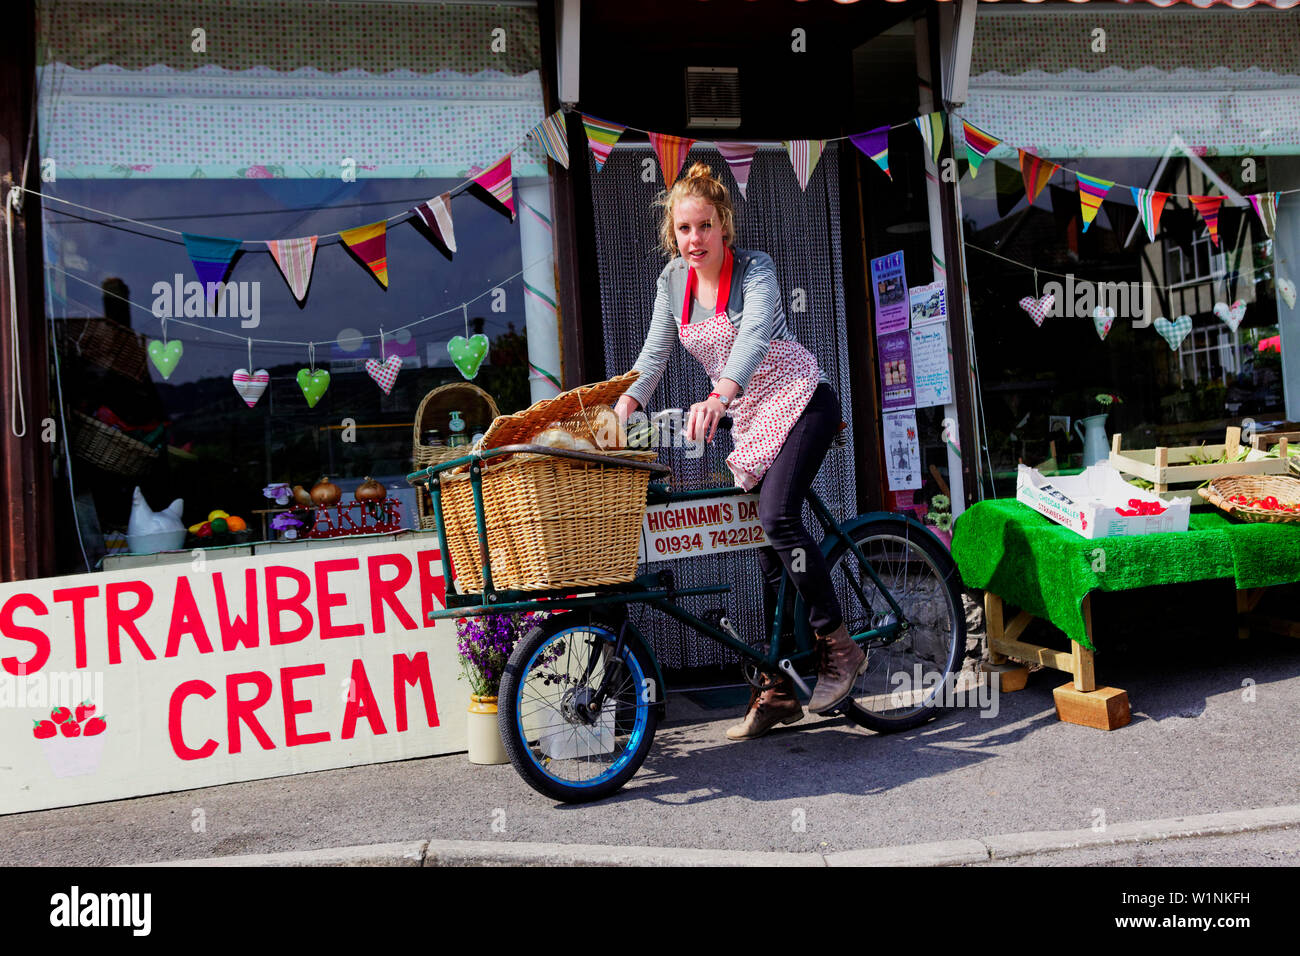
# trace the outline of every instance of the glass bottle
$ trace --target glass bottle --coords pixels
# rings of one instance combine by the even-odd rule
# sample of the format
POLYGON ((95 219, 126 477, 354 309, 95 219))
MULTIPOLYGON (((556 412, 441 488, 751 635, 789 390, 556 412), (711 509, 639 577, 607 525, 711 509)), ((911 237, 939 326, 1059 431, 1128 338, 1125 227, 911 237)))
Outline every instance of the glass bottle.
POLYGON ((465 446, 469 444, 468 437, 465 433, 466 423, 462 420, 460 411, 451 411, 448 427, 447 447, 465 446))

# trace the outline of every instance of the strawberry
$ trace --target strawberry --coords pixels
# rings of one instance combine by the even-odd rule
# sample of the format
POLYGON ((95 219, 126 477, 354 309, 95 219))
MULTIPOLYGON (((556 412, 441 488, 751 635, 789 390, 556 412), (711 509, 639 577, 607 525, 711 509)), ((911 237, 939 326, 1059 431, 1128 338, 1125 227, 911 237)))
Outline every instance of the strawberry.
POLYGON ((77 722, 83 722, 89 717, 93 715, 96 709, 96 705, 88 700, 77 706, 75 713, 77 722))
POLYGON ((76 721, 67 721, 61 725, 60 730, 63 736, 68 737, 77 737, 81 735, 81 727, 76 721))
POLYGON ((52 710, 50 717, 56 723, 61 724, 69 720, 72 716, 72 712, 66 707, 59 706, 52 710))
POLYGON ((33 731, 34 737, 38 739, 47 739, 56 736, 58 732, 56 724, 52 721, 48 720, 43 720, 39 721, 33 721, 35 725, 33 731))
POLYGON ((102 717, 94 717, 86 723, 84 731, 84 736, 94 736, 103 733, 106 728, 106 720, 102 717))

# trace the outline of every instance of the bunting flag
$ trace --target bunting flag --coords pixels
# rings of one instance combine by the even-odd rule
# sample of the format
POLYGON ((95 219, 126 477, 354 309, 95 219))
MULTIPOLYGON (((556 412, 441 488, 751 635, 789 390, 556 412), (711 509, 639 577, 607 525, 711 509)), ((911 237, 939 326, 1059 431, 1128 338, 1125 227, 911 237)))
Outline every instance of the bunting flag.
POLYGON ((648 132, 648 136, 659 159, 666 185, 671 187, 676 180, 682 166, 694 140, 673 135, 648 132))
POLYGON ((937 164, 942 144, 944 133, 944 114, 940 112, 932 112, 926 115, 916 117, 913 121, 917 127, 935 163, 937 164))
POLYGON ((757 147, 751 144, 718 142, 715 145, 726 161, 735 179, 742 198, 747 198, 746 189, 753 156, 756 151, 757 147))
POLYGON ((1114 182, 1076 172, 1083 225, 1083 232, 1087 231, 1100 208, 1103 200, 1115 184, 1114 182))
POLYGON ((442 246, 450 253, 456 253, 456 247, 450 205, 450 193, 444 193, 416 206, 414 210, 442 246))
POLYGON ((1029 153, 1022 149, 1018 149, 1022 176, 1028 201, 1032 204, 1048 181, 1060 167, 1055 164, 1029 153))
POLYGON ((1002 142, 963 120, 963 130, 966 143, 969 164, 972 178, 976 177, 981 163, 990 151, 1002 142))
POLYGON ((1219 210, 1224 200, 1223 196, 1188 195, 1188 198, 1204 221, 1215 249, 1219 247, 1218 228, 1219 210))
POLYGON ((384 287, 388 288, 388 277, 386 259, 386 221, 382 220, 374 223, 339 232, 341 239, 353 253, 361 259, 384 287))
POLYGON ((267 246, 290 288, 296 300, 300 303, 304 302, 311 276, 318 236, 305 237, 283 240, 268 241, 267 246))
POLYGON ((1248 197, 1262 224, 1267 237, 1271 239, 1274 235, 1276 227, 1278 200, 1278 192, 1266 192, 1257 194, 1252 194, 1248 197))
POLYGON ((508 153, 487 169, 474 177, 474 184, 508 211, 512 222, 516 214, 513 198, 513 190, 511 154, 508 153))
POLYGON ((857 148, 875 162, 884 173, 892 180, 892 176, 890 172, 888 156, 888 142, 890 127, 886 125, 861 134, 851 135, 850 139, 857 148))
POLYGON ((569 167, 569 156, 567 140, 567 128, 563 111, 557 110, 528 132, 529 136, 545 149, 550 158, 567 170, 569 167))
POLYGON ((233 257, 240 247, 243 240, 181 233, 199 280, 206 290, 206 297, 209 308, 214 304, 216 291, 215 285, 209 284, 223 282, 233 257))
POLYGON ((1005 217, 1016 207, 1021 199, 1025 197, 1025 189, 1023 180, 1016 168, 1008 164, 993 160, 996 201, 999 217, 1005 217))
POLYGON ((1163 208, 1170 194, 1153 190, 1141 189, 1137 187, 1130 187, 1140 217, 1148 235, 1149 241, 1154 242, 1163 208))
POLYGON ((583 121, 590 149, 593 155, 597 173, 601 170, 612 150, 626 128, 625 126, 599 119, 588 114, 582 113, 583 121))
POLYGON ((810 177, 817 164, 824 149, 825 140, 798 140, 783 142, 786 148, 801 188, 805 190, 810 177))

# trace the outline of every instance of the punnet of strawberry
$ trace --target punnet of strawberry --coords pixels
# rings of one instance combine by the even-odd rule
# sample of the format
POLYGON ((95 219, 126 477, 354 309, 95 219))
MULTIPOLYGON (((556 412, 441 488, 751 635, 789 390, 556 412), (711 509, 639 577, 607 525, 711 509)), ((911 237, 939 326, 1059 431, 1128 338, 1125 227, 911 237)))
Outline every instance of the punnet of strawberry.
POLYGON ((96 714, 97 707, 92 701, 86 700, 74 709, 62 706, 53 708, 48 719, 34 721, 33 734, 36 739, 48 739, 60 736, 71 738, 96 736, 106 731, 106 718, 96 714))

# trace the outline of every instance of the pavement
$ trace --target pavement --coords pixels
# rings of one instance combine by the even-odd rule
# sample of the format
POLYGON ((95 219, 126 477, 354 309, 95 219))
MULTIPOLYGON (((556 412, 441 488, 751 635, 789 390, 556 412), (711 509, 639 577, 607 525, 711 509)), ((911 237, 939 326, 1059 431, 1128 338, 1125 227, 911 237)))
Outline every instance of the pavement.
POLYGON ((536 793, 508 766, 471 766, 462 754, 298 775, 98 804, 0 817, 0 862, 21 865, 257 864, 268 865, 582 863, 824 865, 848 864, 1002 865, 1132 861, 1135 857, 1192 863, 1211 858, 1231 866, 1300 861, 1300 763, 1296 759, 1297 705, 1300 701, 1300 643, 1263 634, 1244 641, 1223 637, 1226 621, 1208 622, 1211 637, 1172 619, 1161 633, 1115 635, 1096 659, 1099 682, 1128 689, 1134 717, 1127 727, 1108 733, 1057 721, 1050 693, 1066 676, 1048 669, 1032 672, 1026 690, 996 698, 996 712, 962 709, 912 731, 882 737, 837 718, 812 717, 752 742, 728 743, 722 732, 738 718, 740 707, 707 708, 711 695, 670 695, 668 717, 643 768, 622 791, 599 803, 563 806, 536 793))

